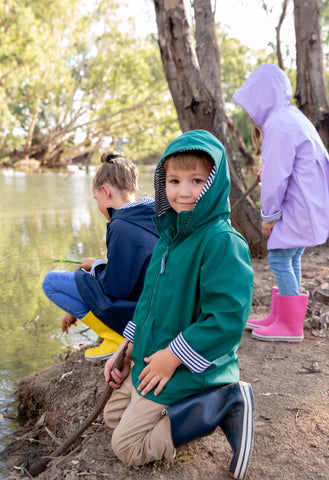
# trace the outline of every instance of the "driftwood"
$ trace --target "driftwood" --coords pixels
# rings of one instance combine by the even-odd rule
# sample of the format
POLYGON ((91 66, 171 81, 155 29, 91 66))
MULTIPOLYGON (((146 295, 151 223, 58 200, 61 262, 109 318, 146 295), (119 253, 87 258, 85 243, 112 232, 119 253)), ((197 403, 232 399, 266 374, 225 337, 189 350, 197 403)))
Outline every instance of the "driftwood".
MULTIPOLYGON (((48 463, 65 452, 74 442, 80 438, 82 434, 96 419, 104 407, 113 392, 113 388, 107 384, 104 392, 91 413, 81 425, 53 452, 52 457, 45 457, 39 461, 31 465, 28 469, 29 473, 33 478, 43 472, 47 467, 48 463)), ((129 343, 128 339, 125 345, 115 361, 112 370, 117 368, 121 370, 124 358, 129 343)))

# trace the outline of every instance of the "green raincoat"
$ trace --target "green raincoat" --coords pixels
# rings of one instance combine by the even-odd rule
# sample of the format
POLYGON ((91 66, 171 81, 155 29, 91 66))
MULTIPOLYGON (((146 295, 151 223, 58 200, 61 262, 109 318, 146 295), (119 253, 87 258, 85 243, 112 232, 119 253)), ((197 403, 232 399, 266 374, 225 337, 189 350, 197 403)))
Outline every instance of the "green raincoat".
POLYGON ((154 396, 154 389, 145 397, 158 403, 171 404, 191 395, 214 387, 239 381, 239 366, 236 352, 250 311, 253 287, 253 273, 250 261, 248 245, 242 236, 232 228, 229 218, 230 214, 229 198, 230 180, 225 151, 221 143, 208 131, 197 130, 184 133, 169 145, 159 163, 155 175, 156 205, 155 221, 160 237, 155 247, 147 272, 143 289, 132 321, 127 325, 124 335, 134 341, 132 380, 136 390, 140 382, 137 377, 146 365, 144 358, 169 345, 172 352, 183 362, 158 396, 154 396), (165 192, 163 160, 172 153, 194 149, 205 151, 213 158, 215 166, 193 210, 177 213, 170 207, 165 192))

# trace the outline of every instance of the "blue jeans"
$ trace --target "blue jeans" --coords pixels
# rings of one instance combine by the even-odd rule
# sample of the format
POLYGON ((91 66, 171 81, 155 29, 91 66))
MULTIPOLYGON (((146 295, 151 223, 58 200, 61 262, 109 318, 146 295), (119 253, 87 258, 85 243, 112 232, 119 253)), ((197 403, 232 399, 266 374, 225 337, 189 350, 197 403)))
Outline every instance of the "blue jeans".
POLYGON ((74 273, 69 271, 52 271, 47 273, 43 282, 42 287, 45 294, 53 303, 68 313, 79 319, 83 318, 90 310, 81 297, 77 288, 74 273))
POLYGON ((291 249, 274 249, 269 251, 268 256, 268 262, 274 274, 279 292, 280 295, 287 296, 295 296, 299 294, 301 286, 301 258, 305 248, 293 248, 291 249))

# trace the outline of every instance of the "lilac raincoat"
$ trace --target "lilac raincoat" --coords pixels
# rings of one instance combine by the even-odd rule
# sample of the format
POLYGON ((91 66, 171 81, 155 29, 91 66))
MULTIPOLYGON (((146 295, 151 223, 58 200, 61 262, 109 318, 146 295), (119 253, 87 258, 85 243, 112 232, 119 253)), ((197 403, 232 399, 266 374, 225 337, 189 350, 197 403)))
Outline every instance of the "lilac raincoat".
POLYGON ((277 220, 268 242, 268 250, 313 246, 325 243, 329 235, 329 156, 313 124, 296 108, 290 105, 292 89, 287 75, 274 64, 264 64, 255 70, 233 96, 234 100, 246 111, 255 124, 261 128, 263 136, 262 151, 262 179, 261 192, 262 218, 267 222, 277 220))

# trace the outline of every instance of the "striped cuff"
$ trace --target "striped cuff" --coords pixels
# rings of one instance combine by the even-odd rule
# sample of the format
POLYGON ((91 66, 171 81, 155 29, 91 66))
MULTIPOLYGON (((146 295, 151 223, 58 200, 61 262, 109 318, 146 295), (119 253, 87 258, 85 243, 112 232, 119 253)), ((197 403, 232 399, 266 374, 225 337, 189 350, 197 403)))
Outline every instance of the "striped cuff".
POLYGON ((134 336, 136 325, 131 321, 129 321, 125 328, 123 332, 123 336, 129 340, 133 343, 134 341, 134 336))
POLYGON ((271 215, 268 215, 268 216, 264 214, 263 210, 261 210, 260 214, 263 221, 267 223, 281 219, 282 215, 282 210, 280 210, 277 212, 271 215))
POLYGON ((172 352, 191 372, 196 373, 200 373, 207 369, 211 364, 212 362, 207 361, 207 360, 196 352, 186 341, 181 332, 169 345, 169 347, 172 352))

